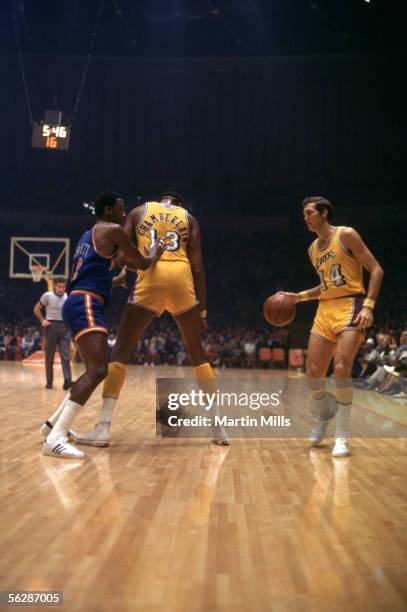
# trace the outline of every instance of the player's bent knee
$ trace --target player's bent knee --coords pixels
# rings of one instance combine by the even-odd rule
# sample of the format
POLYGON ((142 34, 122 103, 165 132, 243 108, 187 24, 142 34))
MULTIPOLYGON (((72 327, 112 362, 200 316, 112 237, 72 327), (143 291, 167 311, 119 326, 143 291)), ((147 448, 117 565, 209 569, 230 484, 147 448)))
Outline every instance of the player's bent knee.
POLYGON ((309 362, 308 361, 306 371, 306 375, 308 379, 319 379, 324 376, 321 372, 320 366, 317 363, 309 362))
POLYGON ((334 377, 337 378, 349 378, 351 374, 351 369, 352 365, 345 360, 344 359, 340 359, 335 363, 334 368, 334 377))
POLYGON ((94 382, 98 384, 104 380, 108 374, 108 370, 107 365, 103 365, 103 366, 98 367, 91 370, 87 373, 93 378, 94 382))
POLYGON ((131 349, 126 348, 116 344, 113 348, 112 352, 111 361, 116 363, 120 363, 126 366, 130 362, 132 354, 134 350, 134 347, 131 347, 131 349))

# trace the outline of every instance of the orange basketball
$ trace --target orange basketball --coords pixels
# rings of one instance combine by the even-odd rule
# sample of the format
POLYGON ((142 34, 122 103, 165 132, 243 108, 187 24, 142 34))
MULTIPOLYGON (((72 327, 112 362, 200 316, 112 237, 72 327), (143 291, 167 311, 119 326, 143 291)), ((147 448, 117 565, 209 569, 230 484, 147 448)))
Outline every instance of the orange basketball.
POLYGON ((266 299, 263 308, 263 315, 267 322, 275 326, 285 326, 292 322, 295 317, 296 311, 295 303, 281 292, 279 292, 266 299))

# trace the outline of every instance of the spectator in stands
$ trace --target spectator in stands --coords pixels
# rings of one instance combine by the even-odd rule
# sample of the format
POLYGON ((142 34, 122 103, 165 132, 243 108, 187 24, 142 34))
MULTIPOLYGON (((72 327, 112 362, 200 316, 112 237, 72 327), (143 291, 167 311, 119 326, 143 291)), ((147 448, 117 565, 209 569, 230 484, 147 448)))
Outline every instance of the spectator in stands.
POLYGON ((352 378, 364 378, 368 366, 370 353, 374 350, 374 338, 367 338, 365 342, 361 346, 355 358, 353 365, 352 374, 352 378))
POLYGON ((158 350, 158 338, 154 335, 150 340, 148 345, 147 356, 147 360, 144 365, 148 365, 154 367, 160 363, 160 356, 158 350))
POLYGON ((381 393, 398 397, 406 397, 405 388, 406 390, 407 370, 407 330, 402 332, 400 339, 400 345, 396 351, 392 361, 393 365, 383 365, 384 375, 381 386, 377 389, 381 393))
POLYGON ((254 338, 254 334, 247 333, 245 336, 244 350, 245 356, 245 363, 246 367, 250 368, 254 368, 256 365, 256 344, 254 338))
POLYGON ((389 371, 393 373, 395 364, 403 350, 403 346, 407 341, 407 332, 402 332, 400 339, 401 345, 397 349, 397 340, 394 335, 382 334, 377 334, 377 340, 378 344, 376 348, 372 350, 369 354, 365 356, 366 372, 371 372, 367 379, 362 386, 366 389, 376 389, 383 388, 385 381, 388 377, 389 371))
POLYGON ((376 347, 370 352, 366 355, 364 360, 366 367, 364 371, 364 377, 372 375, 376 370, 379 365, 383 365, 388 362, 389 354, 390 351, 389 346, 389 338, 388 334, 378 333, 376 336, 376 347))
POLYGON ((33 351, 35 340, 32 329, 28 328, 23 336, 21 340, 21 357, 24 359, 30 355, 33 351))
POLYGON ((3 332, 1 344, 1 348, 0 349, 3 355, 3 358, 6 360, 14 361, 15 359, 17 347, 17 335, 13 332, 11 328, 7 326, 3 327, 3 332))

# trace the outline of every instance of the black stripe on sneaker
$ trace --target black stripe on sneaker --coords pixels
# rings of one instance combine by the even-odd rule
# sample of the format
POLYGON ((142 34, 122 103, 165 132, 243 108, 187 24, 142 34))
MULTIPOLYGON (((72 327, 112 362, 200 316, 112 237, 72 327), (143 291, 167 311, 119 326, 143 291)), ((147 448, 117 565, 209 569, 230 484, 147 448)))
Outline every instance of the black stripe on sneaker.
POLYGON ((64 446, 61 444, 59 443, 54 446, 52 450, 54 453, 59 454, 64 450, 64 446))
POLYGON ((49 427, 52 431, 53 427, 52 423, 48 420, 46 422, 45 420, 45 425, 49 427))

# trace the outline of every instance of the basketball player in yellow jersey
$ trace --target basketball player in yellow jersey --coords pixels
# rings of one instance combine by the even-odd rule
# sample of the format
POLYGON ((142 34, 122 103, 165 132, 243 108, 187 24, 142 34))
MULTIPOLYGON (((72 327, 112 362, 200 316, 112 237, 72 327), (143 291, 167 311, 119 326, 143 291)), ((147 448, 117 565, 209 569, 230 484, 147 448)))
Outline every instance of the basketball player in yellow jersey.
MULTIPOLYGON (((136 282, 131 292, 120 322, 117 340, 113 348, 111 361, 103 390, 103 402, 100 420, 93 431, 76 437, 76 443, 97 446, 109 446, 110 425, 114 408, 126 378, 128 364, 135 348, 145 329, 154 317, 161 316, 165 310, 170 312, 180 330, 199 385, 210 393, 215 391, 214 374, 202 348, 201 333, 207 329, 206 316, 206 284, 202 258, 199 222, 183 208, 183 198, 174 192, 165 192, 159 202, 149 202, 132 210, 128 215, 124 227, 141 252, 161 238, 165 238, 166 248, 159 261, 149 272, 139 270, 136 282)), ((213 428, 214 441, 219 444, 229 444, 229 439, 223 427, 213 428)), ((119 263, 131 268, 131 264, 123 257, 119 263)))
POLYGON ((324 381, 332 356, 334 360, 334 375, 336 384, 337 418, 335 437, 336 441, 332 453, 333 457, 343 457, 349 454, 347 438, 349 434, 353 390, 351 378, 353 360, 362 339, 362 331, 373 324, 373 311, 382 281, 383 271, 379 264, 356 231, 350 227, 338 227, 330 224, 333 213, 333 208, 329 201, 321 197, 308 197, 302 203, 305 222, 309 230, 317 234, 317 238, 311 245, 308 251, 312 263, 320 279, 320 283, 317 287, 298 293, 285 293, 296 302, 319 299, 319 304, 310 336, 307 358, 307 376, 308 384, 313 396, 314 412, 317 416, 317 422, 311 434, 311 444, 316 447, 324 437, 328 422, 334 413, 331 409, 324 381), (370 274, 367 296, 363 285, 363 268, 367 270, 370 274))

